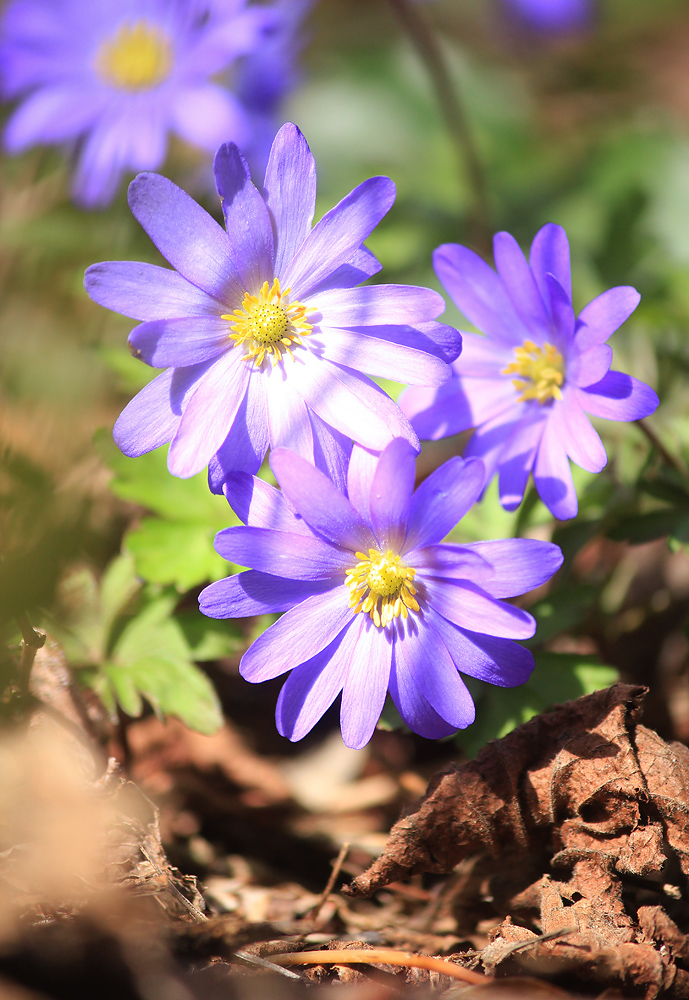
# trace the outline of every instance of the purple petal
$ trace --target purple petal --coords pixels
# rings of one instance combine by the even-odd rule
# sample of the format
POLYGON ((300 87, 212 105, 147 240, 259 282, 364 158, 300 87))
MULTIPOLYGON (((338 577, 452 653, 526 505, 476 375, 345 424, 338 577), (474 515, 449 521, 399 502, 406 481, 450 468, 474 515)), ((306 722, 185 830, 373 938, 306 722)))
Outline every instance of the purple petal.
POLYGON ((658 396, 651 387, 629 375, 610 370, 599 383, 577 390, 579 400, 584 410, 592 416, 621 421, 629 421, 643 418, 654 412, 659 404, 658 396))
POLYGON ((276 708, 276 724, 279 733, 292 741, 300 740, 308 733, 332 704, 341 691, 352 659, 356 654, 355 650, 361 626, 361 616, 357 616, 327 647, 310 660, 294 669, 280 692, 276 708))
POLYGON ((188 402, 168 454, 168 469, 173 475, 188 478, 201 471, 208 463, 224 442, 235 418, 243 403, 250 374, 240 350, 232 350, 216 360, 204 375, 188 402))
POLYGON ((541 499, 546 506, 556 518, 563 520, 577 516, 578 503, 568 459, 565 449, 559 437, 556 422, 548 421, 536 458, 533 472, 535 485, 541 499))
POLYGON ((568 348, 574 334, 575 324, 575 317, 570 295, 565 290, 556 278, 551 274, 546 274, 545 279, 549 293, 550 309, 553 321, 555 344, 564 350, 568 348))
POLYGON ((309 660, 327 647, 352 621, 354 613, 348 606, 349 590, 343 585, 310 597, 286 613, 273 625, 258 637, 243 656, 240 665, 240 675, 253 684, 274 678, 309 660))
POLYGON ((3 138, 4 148, 11 153, 19 153, 38 143, 57 143, 76 138, 90 127, 103 111, 101 95, 86 95, 72 83, 42 87, 26 97, 7 121, 3 138))
POLYGON ((189 316, 217 316, 225 310, 220 303, 192 284, 175 271, 147 263, 123 261, 96 263, 86 270, 84 281, 85 288, 90 297, 101 305, 135 319, 148 321, 189 316))
POLYGON ((210 360, 234 345, 229 339, 229 324, 217 315, 155 320, 143 323, 132 330, 128 339, 130 350, 133 356, 154 367, 186 367, 210 360))
POLYGON ((513 348, 500 342, 496 342, 485 336, 463 332, 461 357, 457 364, 453 366, 454 370, 463 377, 471 376, 492 379, 498 379, 503 382, 502 370, 515 360, 515 356, 513 348))
POLYGON ((576 345, 583 351, 603 343, 625 322, 638 306, 640 295, 635 289, 629 286, 619 286, 608 290, 597 297, 582 310, 577 320, 576 345))
POLYGON ((404 542, 415 480, 415 468, 416 452, 405 438, 395 438, 382 452, 373 477, 369 503, 371 524, 381 545, 399 551, 404 542))
POLYGON ((297 580, 318 580, 344 577, 348 569, 354 565, 355 558, 352 552, 344 550, 314 536, 263 528, 238 526, 224 529, 215 536, 215 548, 221 556, 236 564, 250 567, 272 575, 297 580))
POLYGON ((551 418, 554 424, 553 430, 570 459, 588 472, 599 473, 607 463, 607 455, 601 439, 581 407, 577 393, 570 390, 566 390, 562 401, 554 406, 551 418))
POLYGON ((370 529, 346 497, 334 485, 324 473, 297 455, 285 449, 272 450, 270 461, 271 467, 287 500, 313 530, 330 541, 355 551, 375 545, 375 539, 370 529))
POLYGON ((608 345, 602 344, 591 348, 581 353, 574 353, 574 357, 568 362, 566 375, 568 383, 583 388, 596 384, 607 374, 612 363, 613 354, 612 349, 608 345))
POLYGON ((349 261, 339 267, 325 279, 318 284, 319 292, 337 288, 352 288, 376 274, 382 270, 382 265, 377 259, 366 247, 362 246, 355 253, 349 261))
POLYGON ((226 140, 231 139, 241 145, 247 140, 250 131, 247 116, 239 102, 229 90, 219 85, 204 81, 198 84, 188 84, 180 88, 174 96, 169 108, 172 128, 186 141, 212 153, 226 140))
MULTIPOLYGON (((460 370, 459 378, 461 389, 467 400, 471 413, 471 426, 478 427, 512 410, 515 416, 522 416, 526 410, 526 404, 518 402, 518 393, 509 377, 501 374, 498 378, 490 378, 462 377, 460 370)), ((460 368, 462 360, 461 356, 453 367, 456 371, 460 368)))
POLYGON ((316 193, 316 173, 314 160, 305 138, 295 124, 287 123, 278 132, 273 143, 266 171, 264 185, 264 196, 275 225, 276 236, 275 273, 281 275, 310 232, 314 213, 316 193))
POLYGON ((166 259, 189 281, 221 301, 240 302, 244 291, 239 278, 227 233, 221 228, 209 214, 182 190, 166 178, 155 174, 144 173, 135 178, 129 188, 129 202, 132 212, 166 259))
POLYGON ((430 289, 418 286, 404 285, 372 285, 358 288, 333 290, 322 292, 310 304, 316 307, 323 316, 323 326, 341 328, 398 324, 410 326, 418 322, 435 320, 445 309, 445 303, 441 295, 430 289))
POLYGON ((260 376, 263 381, 267 408, 271 448, 284 447, 312 461, 314 452, 312 427, 309 410, 303 397, 296 377, 298 364, 308 353, 303 350, 298 352, 299 361, 284 360, 282 364, 266 369, 260 376))
POLYGON ((77 204, 87 208, 105 207, 114 197, 123 172, 127 164, 127 146, 131 128, 120 119, 113 122, 109 117, 98 122, 88 133, 80 146, 75 170, 72 178, 71 193, 77 204))
POLYGON ((522 501, 529 476, 533 467, 535 457, 545 426, 548 413, 540 404, 536 404, 531 413, 517 424, 500 454, 499 461, 499 488, 500 502, 507 511, 515 510, 522 501))
POLYGON ((542 297, 531 270, 517 241, 507 232, 498 232, 494 238, 494 255, 498 274, 508 294, 517 313, 527 329, 539 335, 539 339, 547 340, 550 330, 550 320, 542 297))
POLYGON ((382 450, 393 437, 406 437, 414 447, 418 447, 418 440, 410 425, 397 406, 383 391, 363 376, 347 368, 340 367, 307 351, 298 354, 294 367, 290 367, 289 376, 307 404, 327 423, 344 435, 373 450, 382 450))
POLYGON ((462 628, 503 638, 516 639, 532 638, 536 630, 536 623, 533 617, 524 610, 495 599, 478 587, 466 581, 459 581, 435 579, 427 583, 429 606, 451 622, 462 628))
POLYGON ((313 534, 303 520, 290 509, 286 499, 280 491, 260 478, 241 472, 229 474, 223 488, 223 492, 231 508, 243 523, 252 527, 264 528, 310 536, 313 534))
POLYGON ((379 453, 354 444, 351 455, 347 475, 347 493, 350 501, 365 519, 370 522, 370 498, 373 480, 376 471, 379 458, 379 453))
POLYGON ((122 452, 129 457, 138 457, 172 440, 178 429, 185 401, 209 367, 208 363, 178 370, 170 369, 157 376, 132 399, 122 412, 116 422, 113 431, 114 440, 122 452))
POLYGON ((281 277, 285 285, 291 287, 293 295, 298 299, 303 299, 317 292, 320 285, 340 266, 348 263, 364 241, 393 204, 395 196, 395 186, 389 178, 373 177, 362 183, 343 199, 322 218, 307 237, 281 277))
POLYGON ((287 611, 315 593, 321 593, 332 588, 332 581, 300 581, 288 580, 251 570, 215 582, 206 587, 199 596, 199 608, 204 615, 216 619, 238 618, 287 611))
POLYGON ((258 472, 269 446, 269 433, 263 384, 260 378, 249 378, 246 392, 243 401, 238 410, 227 437, 209 463, 209 487, 213 493, 221 494, 227 477, 233 472, 246 472, 252 475, 258 472))
POLYGON ((461 380, 454 376, 441 386, 434 388, 412 386, 404 390, 399 399, 399 406, 421 440, 436 440, 468 430, 474 426, 474 417, 461 380))
POLYGON ((344 743, 352 749, 360 749, 368 743, 380 718, 384 705, 390 674, 392 654, 391 644, 384 629, 378 629, 368 617, 361 614, 362 622, 343 688, 340 716, 341 730, 344 743))
POLYGON ((495 569, 486 559, 470 547, 446 543, 439 543, 414 550, 410 560, 421 579, 431 577, 469 579, 480 584, 485 590, 487 581, 492 580, 495 574, 495 569))
POLYGON ((309 338, 309 345, 312 351, 321 357, 334 363, 379 377, 399 382, 432 386, 440 385, 449 379, 452 371, 444 359, 435 356, 436 346, 431 344, 434 354, 428 353, 424 349, 425 336, 410 327, 364 327, 360 330, 350 330, 321 326, 321 332, 309 338))
POLYGON ((413 495, 407 529, 405 552, 441 541, 455 527, 479 496, 484 484, 484 468, 482 462, 455 457, 446 462, 431 474, 420 486, 413 495))
POLYGON ((516 538, 467 544, 466 548, 484 558, 493 568, 493 575, 480 578, 476 578, 483 590, 495 598, 513 597, 526 593, 548 581, 559 569, 564 561, 560 547, 552 543, 531 539, 516 538))
POLYGON ((520 344, 531 335, 519 318, 498 275, 474 252, 458 244, 445 244, 436 249, 433 254, 434 267, 440 280, 461 312, 481 331, 508 345, 520 344))
POLYGON ((530 651, 510 640, 485 635, 461 629, 429 609, 428 613, 429 619, 442 638, 454 662, 462 673, 501 687, 511 687, 520 685, 528 681, 534 667, 534 660, 530 651))
POLYGON ((571 302, 572 295, 571 282, 571 272, 569 246, 565 230, 560 226, 550 223, 544 226, 536 235, 532 244, 530 255, 530 266, 544 302, 548 309, 551 299, 546 275, 549 273, 555 277, 571 302))
POLYGON ((249 167, 234 143, 224 143, 217 151, 214 162, 214 170, 217 188, 221 200, 229 241, 240 281, 244 289, 255 294, 264 281, 272 281, 274 252, 272 224, 265 202, 251 181, 249 167))
POLYGON ((480 458, 485 468, 485 476, 484 485, 487 485, 496 473, 506 445, 519 430, 524 413, 519 410, 526 410, 527 404, 519 404, 519 408, 499 415, 492 420, 481 425, 470 439, 464 450, 464 458, 474 457, 480 458))
POLYGON ((312 411, 308 411, 311 424, 313 437, 314 464, 325 473, 341 493, 346 493, 347 471, 352 448, 352 441, 326 423, 312 411))
POLYGON ((401 717, 413 732, 427 739, 443 739, 456 733, 456 728, 445 721, 430 705, 423 695, 407 670, 401 670, 394 658, 389 683, 390 694, 401 717))

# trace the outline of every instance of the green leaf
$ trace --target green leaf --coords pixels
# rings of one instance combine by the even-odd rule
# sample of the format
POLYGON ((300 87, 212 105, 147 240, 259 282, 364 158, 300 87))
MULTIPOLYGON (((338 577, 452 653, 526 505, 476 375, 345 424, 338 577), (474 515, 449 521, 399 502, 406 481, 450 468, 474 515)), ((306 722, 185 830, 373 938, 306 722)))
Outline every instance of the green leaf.
POLYGON ((185 592, 199 584, 219 579, 229 574, 231 567, 213 548, 213 539, 217 531, 201 523, 188 523, 145 517, 138 526, 126 535, 125 548, 134 558, 138 573, 150 583, 175 586, 179 592, 185 592))
POLYGON ((538 626, 534 638, 530 641, 530 645, 541 645, 563 632, 573 628, 585 618, 598 593, 596 588, 584 584, 564 586, 533 606, 529 610, 537 620, 538 626))
POLYGON ((200 662, 226 658, 239 655, 245 651, 249 643, 239 622, 235 620, 216 620, 208 618, 196 610, 177 615, 177 619, 182 629, 194 660, 200 662))
POLYGON ((141 588, 141 582, 137 577, 134 562, 131 556, 124 554, 113 559, 106 569, 101 580, 100 593, 100 605, 102 616, 102 626, 105 634, 108 634, 116 618, 121 615, 141 588))
POLYGON ((641 544, 661 538, 671 536, 684 541, 689 541, 689 513, 686 508, 680 507, 640 514, 620 520, 608 533, 609 537, 614 540, 621 541, 625 540, 633 544, 641 544))

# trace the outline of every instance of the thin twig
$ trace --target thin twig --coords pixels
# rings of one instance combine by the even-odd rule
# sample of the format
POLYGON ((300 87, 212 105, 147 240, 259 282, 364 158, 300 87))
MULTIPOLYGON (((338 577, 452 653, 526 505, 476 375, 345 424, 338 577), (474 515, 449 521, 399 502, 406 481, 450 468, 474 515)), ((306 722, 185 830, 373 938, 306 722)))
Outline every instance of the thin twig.
POLYGON ((304 919, 315 923, 324 905, 327 900, 340 873, 350 847, 350 843, 344 843, 334 863, 330 876, 327 881, 326 885, 318 901, 306 915, 304 919))
POLYGON ((24 611, 17 611, 14 616, 21 631, 23 641, 20 662, 20 686, 23 694, 27 694, 29 690, 29 679, 37 651, 45 645, 47 638, 46 633, 35 631, 31 625, 27 615, 24 611))
POLYGON ((683 479, 687 479, 687 470, 681 461, 669 452, 657 434, 644 419, 638 419, 635 422, 665 464, 676 471, 683 479))
POLYGON ((578 927, 573 927, 552 931, 521 942, 516 942, 510 945, 501 955, 501 962, 510 955, 520 951, 527 950, 538 945, 558 938, 567 936, 578 931, 578 927))
POLYGON ((421 968, 472 984, 481 984, 489 981, 487 977, 450 962, 424 955, 419 955, 387 948, 375 948, 369 950, 363 949, 329 950, 291 953, 272 956, 272 961, 277 964, 286 966, 306 964, 333 964, 337 965, 358 964, 381 964, 405 967, 421 968))
POLYGON ((470 219, 469 238, 479 251, 487 255, 491 255, 491 239, 490 216, 485 177, 484 167, 463 107, 460 101, 441 45, 437 36, 413 0, 389 0, 425 67, 433 86, 441 113, 445 121, 460 162, 465 169, 471 192, 472 208, 470 219))
POLYGON ((140 851, 159 877, 165 878, 166 882, 165 888, 169 890, 198 921, 204 922, 208 919, 204 913, 193 903, 185 897, 169 876, 158 865, 143 845, 139 845, 140 851))
POLYGON ((270 971, 288 978, 303 981, 302 976, 271 961, 243 950, 238 950, 233 953, 233 957, 250 965, 257 966, 267 971, 270 971))

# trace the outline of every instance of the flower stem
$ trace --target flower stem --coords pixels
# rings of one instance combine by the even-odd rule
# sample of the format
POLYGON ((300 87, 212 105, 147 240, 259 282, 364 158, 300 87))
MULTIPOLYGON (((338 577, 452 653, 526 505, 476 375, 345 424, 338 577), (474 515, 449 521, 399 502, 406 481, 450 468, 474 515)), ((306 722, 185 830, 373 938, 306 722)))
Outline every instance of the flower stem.
POLYGON ((644 419, 638 419, 635 422, 666 466, 673 469, 679 474, 682 479, 686 480, 689 475, 688 470, 680 460, 669 452, 657 434, 644 419))
POLYGON ((482 254, 490 256, 492 251, 490 217, 484 167, 463 107, 460 101, 441 45, 437 36, 412 0, 390 0, 391 5, 425 67, 432 83, 439 106, 457 153, 460 164, 468 180, 471 192, 472 208, 469 217, 469 240, 482 254))

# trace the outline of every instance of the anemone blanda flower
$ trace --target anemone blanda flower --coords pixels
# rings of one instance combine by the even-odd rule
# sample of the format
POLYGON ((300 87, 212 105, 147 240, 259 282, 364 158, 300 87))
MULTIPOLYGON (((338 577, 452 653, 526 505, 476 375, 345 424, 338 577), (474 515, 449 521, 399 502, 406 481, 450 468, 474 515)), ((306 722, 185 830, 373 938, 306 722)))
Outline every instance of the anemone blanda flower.
POLYGON ((270 8, 247 7, 246 0, 223 0, 212 5, 203 0, 11 0, 0 22, 0 84, 4 98, 22 98, 5 129, 4 147, 15 154, 37 143, 76 143, 77 161, 73 184, 74 199, 88 207, 102 206, 112 199, 122 172, 156 169, 165 159, 169 131, 210 152, 230 138, 243 144, 250 136, 250 123, 240 101, 228 90, 210 79, 259 45, 270 8))
POLYGON ((359 371, 403 382, 436 386, 447 379, 462 342, 458 331, 432 320, 445 308, 443 297, 428 288, 389 285, 353 287, 380 269, 378 261, 361 245, 395 200, 394 182, 382 176, 364 181, 311 228, 316 190, 315 166, 308 145, 297 127, 288 123, 278 133, 271 151, 262 194, 252 185, 247 166, 235 144, 222 145, 215 158, 215 174, 226 222, 226 230, 171 181, 154 174, 139 175, 129 187, 131 211, 176 271, 143 263, 111 262, 94 265, 86 271, 86 290, 99 303, 144 322, 129 334, 130 350, 149 365, 168 368, 131 400, 115 424, 114 439, 125 454, 136 457, 169 441, 168 468, 174 474, 186 478, 202 470, 215 455, 211 482, 217 491, 230 470, 257 471, 268 447, 286 446, 318 464, 322 455, 345 453, 352 440, 379 451, 395 436, 407 437, 418 449, 418 439, 395 403, 359 371))
POLYGON ((558 519, 575 517, 578 506, 568 458, 588 472, 600 472, 607 462, 606 450, 587 415, 625 422, 642 418, 655 411, 659 399, 651 387, 628 375, 611 369, 612 349, 605 343, 635 309, 641 297, 634 288, 623 286, 607 290, 586 306, 576 320, 572 305, 569 248, 563 228, 549 223, 538 232, 532 245, 529 264, 514 239, 506 232, 496 234, 494 248, 497 274, 474 252, 458 244, 443 245, 434 252, 435 271, 460 311, 487 336, 463 333, 463 353, 453 366, 453 378, 438 390, 412 388, 405 391, 399 402, 421 438, 437 439, 476 427, 464 455, 482 457, 486 468, 486 484, 497 471, 501 504, 510 511, 521 503, 530 472, 542 501, 558 519))
POLYGON ((501 600, 524 593, 548 580, 563 562, 558 546, 526 538, 462 544, 439 544, 475 501, 483 486, 482 462, 452 458, 414 490, 415 452, 406 440, 397 438, 377 457, 355 446, 349 466, 346 496, 320 471, 284 448, 273 451, 270 462, 283 493, 244 473, 230 476, 224 494, 246 525, 220 531, 215 542, 218 553, 251 569, 208 586, 200 596, 201 612, 213 618, 230 618, 274 612, 286 613, 251 645, 239 665, 243 678, 258 683, 291 671, 278 699, 276 717, 278 732, 294 741, 306 735, 341 692, 341 733, 347 746, 359 748, 369 740, 382 711, 388 689, 406 725, 424 737, 439 738, 472 724, 475 706, 459 672, 502 686, 515 686, 527 680, 533 668, 532 653, 512 640, 532 637, 536 625, 530 614, 501 600))
POLYGON ((593 0, 502 0, 505 7, 525 24, 536 31, 548 34, 558 34, 586 26, 591 21, 593 14, 593 0))

